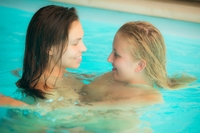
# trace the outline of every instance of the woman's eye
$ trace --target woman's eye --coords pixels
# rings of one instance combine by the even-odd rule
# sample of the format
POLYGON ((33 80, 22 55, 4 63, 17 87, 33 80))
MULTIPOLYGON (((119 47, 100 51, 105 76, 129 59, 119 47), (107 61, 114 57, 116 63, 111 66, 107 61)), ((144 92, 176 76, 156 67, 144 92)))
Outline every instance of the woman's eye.
POLYGON ((77 45, 78 43, 78 41, 72 43, 73 45, 77 45))
POLYGON ((118 54, 114 52, 114 56, 116 57, 120 57, 119 56, 118 54))

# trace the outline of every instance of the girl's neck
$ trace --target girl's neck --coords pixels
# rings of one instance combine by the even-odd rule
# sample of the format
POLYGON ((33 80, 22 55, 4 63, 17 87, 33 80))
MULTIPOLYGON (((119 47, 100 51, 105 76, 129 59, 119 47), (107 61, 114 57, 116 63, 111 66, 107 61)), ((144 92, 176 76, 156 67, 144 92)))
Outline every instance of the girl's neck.
POLYGON ((61 68, 57 66, 56 65, 53 69, 49 69, 46 71, 44 73, 45 76, 54 77, 58 77, 59 78, 63 77, 63 76, 66 71, 66 69, 65 68, 61 68))
POLYGON ((143 75, 138 75, 135 79, 131 79, 133 80, 127 82, 127 84, 134 85, 140 85, 149 86, 153 87, 153 83, 149 80, 150 79, 143 75))
POLYGON ((43 91, 48 91, 50 89, 54 89, 56 85, 57 80, 58 80, 63 77, 63 76, 66 71, 64 68, 61 68, 56 66, 52 69, 48 69, 45 71, 44 72, 41 76, 37 85, 37 88, 43 91), (45 90, 44 87, 45 83, 48 87, 47 88, 49 89, 45 90))

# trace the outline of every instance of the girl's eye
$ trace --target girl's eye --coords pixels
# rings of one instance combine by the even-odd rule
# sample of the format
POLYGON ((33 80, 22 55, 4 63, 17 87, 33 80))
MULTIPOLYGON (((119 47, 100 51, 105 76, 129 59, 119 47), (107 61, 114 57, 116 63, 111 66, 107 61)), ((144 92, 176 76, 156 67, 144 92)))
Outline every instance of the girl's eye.
POLYGON ((119 53, 118 55, 115 51, 114 54, 115 57, 119 57, 119 53))
POLYGON ((72 43, 73 45, 77 45, 78 43, 78 41, 72 43))

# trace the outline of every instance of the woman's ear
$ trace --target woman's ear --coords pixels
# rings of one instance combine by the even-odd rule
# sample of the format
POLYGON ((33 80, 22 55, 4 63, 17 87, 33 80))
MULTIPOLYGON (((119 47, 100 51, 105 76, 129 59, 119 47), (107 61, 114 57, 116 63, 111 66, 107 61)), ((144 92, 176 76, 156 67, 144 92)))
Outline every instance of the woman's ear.
POLYGON ((138 64, 136 69, 135 70, 136 72, 140 72, 142 70, 146 67, 146 61, 142 59, 143 60, 140 60, 138 64))
POLYGON ((53 48, 51 46, 51 49, 49 51, 49 55, 53 55, 53 48))

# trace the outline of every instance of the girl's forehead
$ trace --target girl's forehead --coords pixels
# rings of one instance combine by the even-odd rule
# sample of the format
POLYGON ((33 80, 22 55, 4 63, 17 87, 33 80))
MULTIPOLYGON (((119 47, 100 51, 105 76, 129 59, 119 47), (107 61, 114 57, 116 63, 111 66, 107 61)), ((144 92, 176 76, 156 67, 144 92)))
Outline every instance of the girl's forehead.
POLYGON ((72 22, 72 25, 70 26, 69 33, 69 40, 71 41, 75 40, 79 38, 82 38, 84 34, 84 32, 81 24, 80 21, 77 20, 77 21, 72 22))
POLYGON ((129 41, 128 43, 128 40, 124 37, 119 34, 115 36, 115 39, 113 45, 113 50, 114 48, 117 52, 122 53, 124 53, 129 54, 130 52, 131 45, 129 41))

